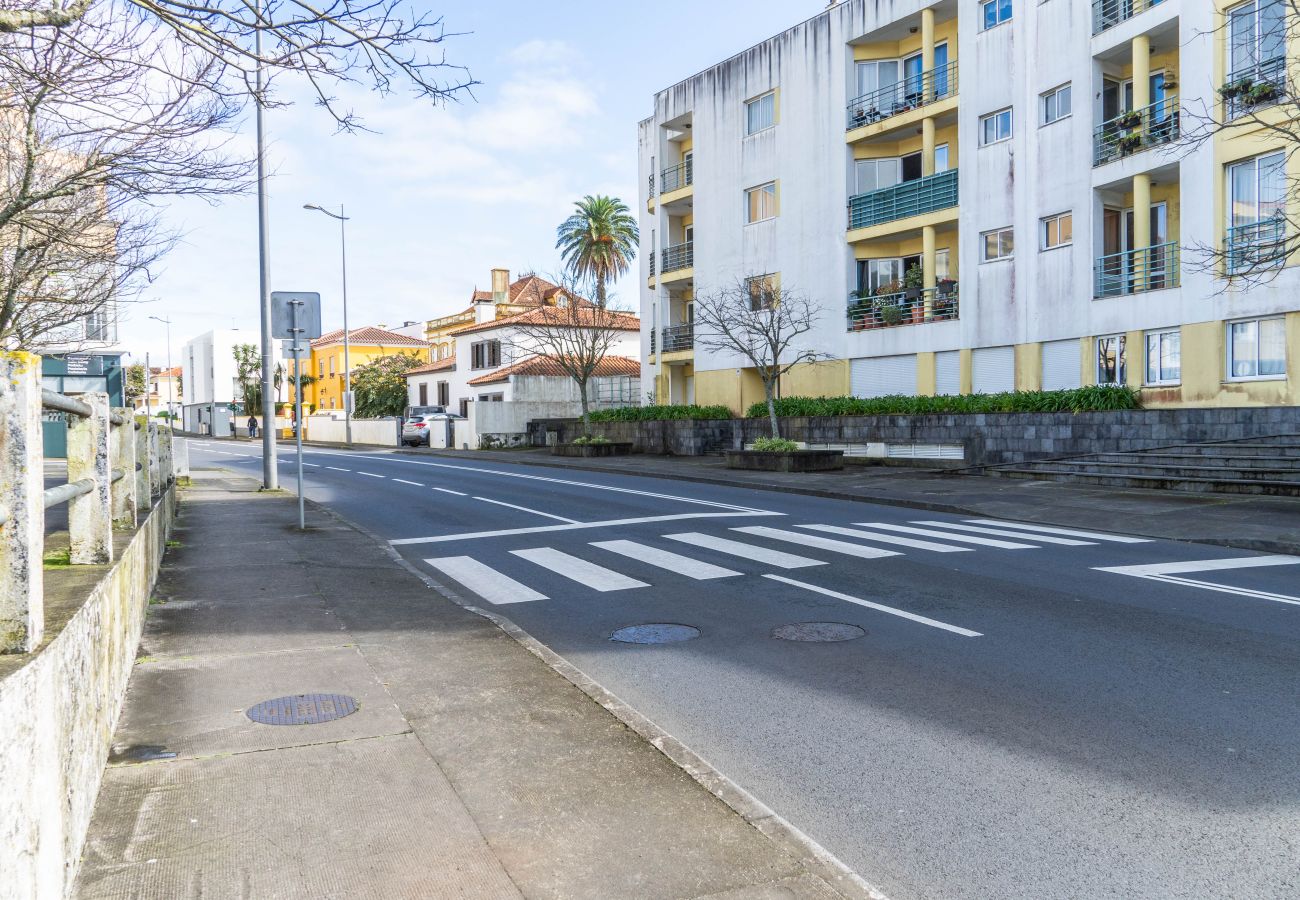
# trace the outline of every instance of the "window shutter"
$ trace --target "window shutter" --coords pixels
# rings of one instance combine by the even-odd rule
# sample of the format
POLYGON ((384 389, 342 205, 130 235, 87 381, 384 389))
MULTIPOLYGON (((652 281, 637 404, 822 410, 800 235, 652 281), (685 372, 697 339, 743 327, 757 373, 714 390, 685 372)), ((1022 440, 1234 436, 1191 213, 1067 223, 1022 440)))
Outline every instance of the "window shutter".
POLYGON ((851 363, 851 394, 860 397, 876 397, 898 394, 913 396, 917 393, 915 354, 895 356, 853 359, 851 363))
POLYGON ((972 387, 974 393, 995 393, 1008 392, 1014 390, 1014 354, 1012 346, 984 348, 974 350, 972 356, 972 387))
POLYGON ((960 395, 960 350, 938 352, 935 356, 936 376, 936 395, 960 395))
POLYGON ((1076 340, 1045 342, 1042 346, 1042 390, 1060 390, 1080 388, 1081 359, 1080 352, 1080 342, 1076 340))

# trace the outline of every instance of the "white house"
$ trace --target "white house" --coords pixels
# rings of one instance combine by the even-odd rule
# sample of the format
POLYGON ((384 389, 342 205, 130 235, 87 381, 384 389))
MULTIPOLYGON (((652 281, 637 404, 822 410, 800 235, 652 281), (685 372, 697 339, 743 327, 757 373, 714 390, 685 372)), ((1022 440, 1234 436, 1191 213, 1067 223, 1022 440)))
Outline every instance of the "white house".
MULTIPOLYGON (((260 338, 256 332, 236 329, 221 329, 208 332, 186 341, 182 349, 181 375, 183 384, 182 426, 186 431, 214 433, 219 436, 228 436, 230 425, 230 405, 243 400, 236 377, 235 346, 242 344, 260 345, 260 338)), ((278 340, 274 345, 274 361, 279 364, 283 359, 278 340)))

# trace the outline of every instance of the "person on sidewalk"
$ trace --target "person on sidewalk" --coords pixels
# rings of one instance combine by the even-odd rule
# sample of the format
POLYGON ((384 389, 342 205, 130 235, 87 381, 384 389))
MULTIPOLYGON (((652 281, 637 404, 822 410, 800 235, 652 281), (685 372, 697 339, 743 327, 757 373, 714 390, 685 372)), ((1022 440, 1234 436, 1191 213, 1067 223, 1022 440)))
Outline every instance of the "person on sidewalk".
POLYGON ((257 419, 253 416, 250 416, 247 423, 249 436, 251 438, 257 438, 258 423, 257 419))

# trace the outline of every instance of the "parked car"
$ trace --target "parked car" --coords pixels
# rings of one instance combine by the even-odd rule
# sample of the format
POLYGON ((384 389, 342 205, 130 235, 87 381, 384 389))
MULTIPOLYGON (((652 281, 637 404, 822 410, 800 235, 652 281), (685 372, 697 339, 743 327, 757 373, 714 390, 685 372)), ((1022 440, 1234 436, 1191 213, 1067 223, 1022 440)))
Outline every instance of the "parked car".
POLYGON ((424 415, 413 415, 404 420, 401 432, 401 441, 403 445, 413 446, 430 445, 430 437, 428 429, 429 423, 424 415))

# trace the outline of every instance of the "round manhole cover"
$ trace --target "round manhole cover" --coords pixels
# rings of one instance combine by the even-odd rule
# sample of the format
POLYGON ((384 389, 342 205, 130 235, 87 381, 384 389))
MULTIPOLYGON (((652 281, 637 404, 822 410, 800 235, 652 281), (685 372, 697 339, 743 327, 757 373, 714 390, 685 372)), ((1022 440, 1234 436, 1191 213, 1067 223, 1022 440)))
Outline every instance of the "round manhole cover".
POLYGON ((783 625, 772 630, 772 637, 782 640, 804 642, 837 642, 853 640, 866 635, 865 629, 851 624, 828 622, 805 622, 783 625))
POLYGON ((273 725, 302 725, 323 723, 347 716, 355 712, 357 708, 357 701, 349 696, 337 694, 304 694, 277 698, 261 702, 247 710, 247 717, 258 723, 273 725))
POLYGON ((644 644, 659 644, 685 641, 698 637, 700 633, 698 629, 688 625, 665 623, 656 623, 630 626, 619 629, 612 634, 610 639, 617 642, 644 644))

